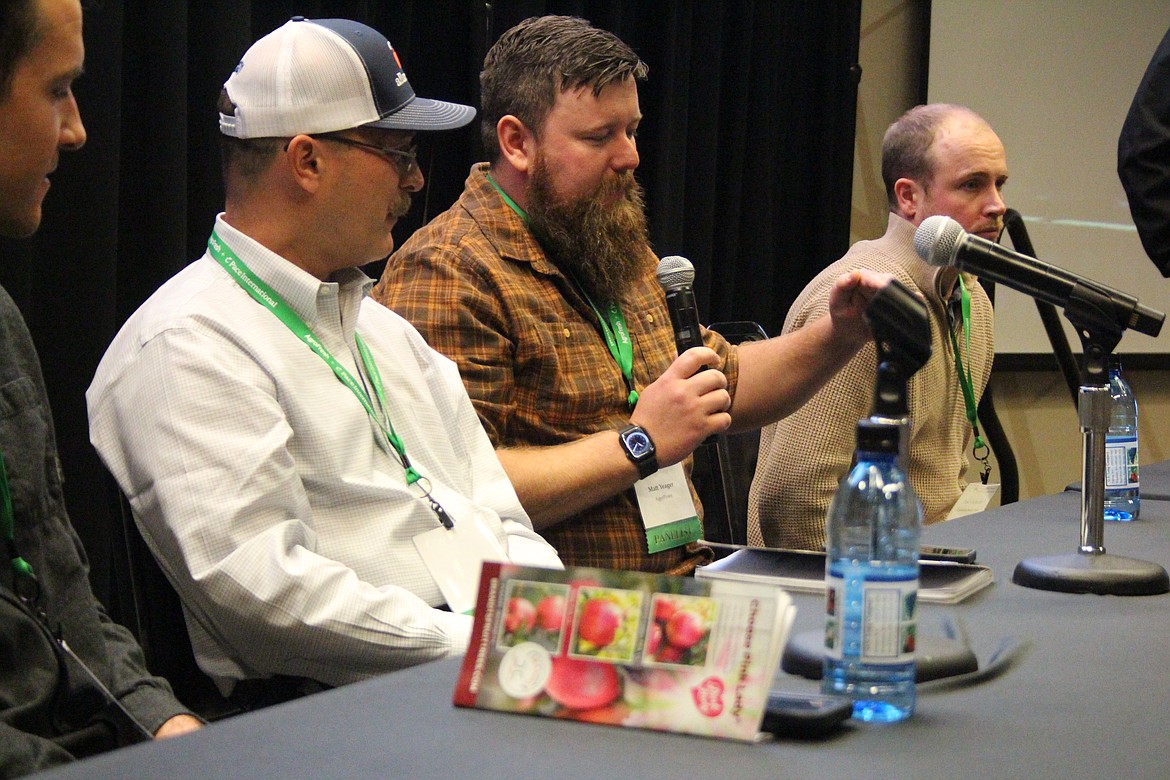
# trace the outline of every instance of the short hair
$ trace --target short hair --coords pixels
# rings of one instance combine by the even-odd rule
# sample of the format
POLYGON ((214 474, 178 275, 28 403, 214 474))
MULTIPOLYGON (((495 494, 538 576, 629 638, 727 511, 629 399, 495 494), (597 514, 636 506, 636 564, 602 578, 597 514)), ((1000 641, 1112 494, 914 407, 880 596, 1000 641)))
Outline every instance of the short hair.
POLYGON ((902 177, 928 184, 934 172, 934 160, 931 152, 938 129, 947 119, 962 112, 983 121, 975 112, 964 106, 946 103, 934 103, 916 106, 907 111, 887 129, 883 137, 882 150, 882 176, 891 212, 897 210, 897 200, 893 185, 902 177))
POLYGON ((18 64, 37 46, 45 33, 40 23, 37 0, 0 0, 0 100, 7 99, 18 64))
POLYGON ((487 53, 480 76, 481 92, 481 137, 489 160, 495 162, 499 155, 496 127, 503 115, 514 115, 538 136, 559 94, 567 90, 591 86, 595 97, 608 85, 633 77, 640 80, 648 76, 648 67, 631 48, 612 33, 594 27, 584 19, 567 16, 543 16, 526 19, 502 34, 487 53))
MULTIPOLYGON (((220 144, 223 182, 229 193, 238 185, 255 181, 258 176, 268 169, 285 139, 279 138, 254 138, 242 139, 220 134, 220 144)), ((234 116, 235 108, 224 87, 220 93, 217 103, 219 113, 229 116, 234 116)))

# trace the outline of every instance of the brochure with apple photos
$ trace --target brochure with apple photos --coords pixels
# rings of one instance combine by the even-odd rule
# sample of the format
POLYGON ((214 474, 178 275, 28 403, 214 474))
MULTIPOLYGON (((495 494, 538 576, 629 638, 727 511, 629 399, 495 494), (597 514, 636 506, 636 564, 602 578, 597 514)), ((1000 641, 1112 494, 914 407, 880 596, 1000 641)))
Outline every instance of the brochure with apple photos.
POLYGON ((796 610, 787 594, 773 586, 747 582, 710 580, 578 567, 562 571, 485 561, 481 575, 471 644, 464 660, 453 697, 457 706, 748 741, 758 740, 769 693, 796 610))

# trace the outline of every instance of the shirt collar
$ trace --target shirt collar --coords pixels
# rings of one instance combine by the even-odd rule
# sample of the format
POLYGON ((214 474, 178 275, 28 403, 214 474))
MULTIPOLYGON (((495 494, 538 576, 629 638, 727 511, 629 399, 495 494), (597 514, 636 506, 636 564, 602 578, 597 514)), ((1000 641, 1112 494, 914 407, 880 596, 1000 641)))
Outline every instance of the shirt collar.
MULTIPOLYGON (((931 291, 942 301, 947 301, 956 287, 960 273, 958 269, 952 266, 934 266, 921 259, 915 251, 911 250, 912 259, 908 264, 907 270, 920 290, 931 291)), ((899 243, 913 247, 916 227, 913 223, 893 212, 889 212, 887 232, 899 243)))
POLYGON ((334 281, 324 282, 272 251, 226 222, 221 212, 216 219, 216 233, 256 276, 262 279, 312 328, 322 315, 321 305, 336 298, 335 306, 341 313, 342 322, 349 324, 355 323, 361 303, 375 282, 358 268, 347 268, 336 272, 334 281))
POLYGON ((491 165, 487 163, 479 163, 472 167, 467 183, 465 195, 469 200, 469 214, 481 227, 481 232, 492 244, 497 253, 511 261, 530 264, 536 272, 548 275, 564 276, 560 270, 552 263, 526 223, 508 204, 487 178, 491 165), (490 220, 490 227, 484 224, 484 220, 490 220))

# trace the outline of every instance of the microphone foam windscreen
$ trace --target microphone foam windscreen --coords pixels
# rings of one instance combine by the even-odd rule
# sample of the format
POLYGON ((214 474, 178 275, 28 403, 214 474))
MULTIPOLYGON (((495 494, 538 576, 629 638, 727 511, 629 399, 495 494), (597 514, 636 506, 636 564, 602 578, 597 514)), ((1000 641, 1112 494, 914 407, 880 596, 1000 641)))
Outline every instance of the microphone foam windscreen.
POLYGON ((954 265, 959 248, 966 236, 966 232, 958 222, 946 215, 935 215, 924 219, 915 232, 914 243, 916 252, 923 260, 932 265, 944 267, 954 265))
POLYGON ((670 290, 692 286, 695 274, 694 267, 688 259, 680 256, 668 256, 660 259, 656 272, 657 279, 664 290, 670 290))

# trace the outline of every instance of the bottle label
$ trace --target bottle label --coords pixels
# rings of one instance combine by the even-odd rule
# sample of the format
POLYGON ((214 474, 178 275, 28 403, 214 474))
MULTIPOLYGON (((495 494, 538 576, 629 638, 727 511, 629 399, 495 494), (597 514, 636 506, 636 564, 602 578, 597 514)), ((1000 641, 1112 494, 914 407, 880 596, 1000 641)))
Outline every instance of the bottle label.
POLYGON ((1139 488, 1138 440, 1136 436, 1107 436, 1105 448, 1105 489, 1110 490, 1126 490, 1139 488))
POLYGON ((826 621, 825 654, 834 659, 853 658, 867 664, 903 664, 913 660, 916 645, 917 599, 918 577, 869 579, 855 571, 842 577, 830 573, 826 580, 826 621))

